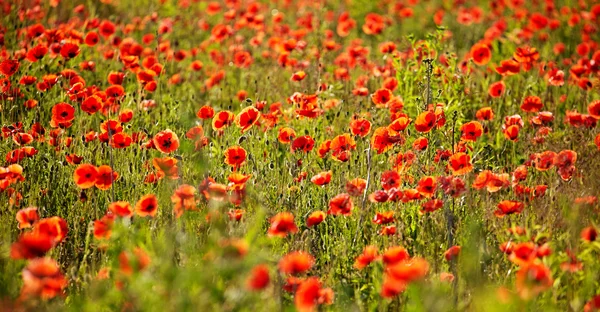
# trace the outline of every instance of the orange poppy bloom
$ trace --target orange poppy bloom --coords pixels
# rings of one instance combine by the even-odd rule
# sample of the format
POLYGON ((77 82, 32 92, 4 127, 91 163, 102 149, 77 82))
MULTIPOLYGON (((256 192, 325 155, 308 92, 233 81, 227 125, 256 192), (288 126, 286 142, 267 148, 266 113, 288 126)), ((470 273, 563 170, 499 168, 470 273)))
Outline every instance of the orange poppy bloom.
POLYGON ((298 228, 294 222, 294 215, 289 212, 281 212, 271 218, 270 221, 271 225, 268 231, 269 236, 285 237, 289 234, 294 234, 298 232, 298 228))
POLYGON ((303 71, 298 71, 293 74, 290 79, 292 81, 297 81, 295 82, 301 81, 306 77, 306 73, 303 71))
POLYGON ((400 133, 396 133, 392 130, 387 127, 380 127, 375 130, 371 139, 371 148, 375 149, 379 155, 380 154, 385 152, 392 148, 394 144, 399 144, 401 145, 405 143, 405 139, 400 133))
POLYGON ((455 175, 464 175, 472 171, 473 169, 470 156, 463 152, 459 152, 450 156, 448 165, 454 176, 455 175))
POLYGON ((315 262, 314 257, 307 253, 302 251, 295 251, 289 253, 281 258, 278 264, 279 271, 284 274, 293 275, 297 275, 307 271, 311 269, 315 262))
POLYGON ((435 212, 443 207, 443 201, 439 199, 431 199, 431 200, 424 202, 421 206, 420 214, 435 212))
POLYGON ((434 112, 432 111, 426 111, 420 114, 419 114, 415 122, 415 128, 418 132, 425 133, 429 132, 436 124, 436 116, 434 112))
POLYGON ((76 184, 79 188, 84 189, 90 188, 94 186, 98 177, 98 169, 94 166, 90 164, 81 164, 74 170, 73 178, 76 184))
POLYGON ((39 216, 36 207, 30 207, 28 208, 22 209, 17 212, 16 217, 17 222, 19 223, 18 228, 20 229, 29 228, 33 226, 39 219, 39 216))
POLYGON ((95 185, 98 189, 105 190, 109 189, 111 187, 112 183, 118 179, 119 175, 116 171, 113 171, 111 167, 107 165, 103 165, 97 168, 97 177, 95 183, 95 185))
POLYGON ((184 210, 195 210, 197 205, 197 201, 195 197, 196 193, 196 188, 192 186, 187 184, 183 184, 177 188, 171 197, 171 201, 174 205, 173 209, 176 216, 179 217, 183 214, 184 210))
POLYGON ((321 211, 313 211, 307 218, 306 224, 308 228, 319 224, 323 222, 326 217, 326 216, 325 212, 321 211))
POLYGON ((288 144, 292 142, 290 141, 296 137, 296 133, 292 128, 286 127, 282 127, 284 128, 280 128, 278 134, 278 138, 279 142, 283 144, 288 144))
POLYGON ((435 178, 431 176, 425 176, 419 180, 417 188, 416 188, 422 196, 427 197, 432 197, 434 194, 436 190, 437 186, 437 182, 435 178))
POLYGON ((353 207, 353 203, 351 198, 349 194, 345 193, 341 193, 332 198, 329 202, 329 207, 328 214, 349 216, 353 207))
POLYGON ((133 253, 126 251, 121 252, 118 257, 120 270, 124 275, 128 276, 134 273, 134 268, 137 272, 145 270, 150 264, 151 260, 147 253, 139 247, 133 249, 133 253))
POLYGON ((351 196, 359 196, 363 195, 364 189, 365 191, 367 181, 364 179, 360 178, 356 178, 351 180, 346 183, 346 192, 351 196))
POLYGON ((133 216, 133 209, 130 203, 125 201, 118 201, 109 204, 108 210, 114 214, 115 215, 121 217, 129 217, 133 216))
POLYGON ((247 153, 245 149, 239 146, 232 146, 225 151, 225 163, 230 166, 234 168, 234 170, 238 168, 244 163, 246 159, 247 153))
POLYGON ((216 131, 221 130, 230 125, 234 122, 235 118, 235 116, 232 112, 228 111, 221 111, 215 115, 214 116, 212 122, 212 127, 214 131, 216 131))
POLYGON ((148 194, 141 197, 137 202, 135 206, 135 213, 141 217, 149 216, 154 218, 158 210, 158 201, 157 197, 153 194, 148 194))
POLYGON ((153 137, 153 141, 154 145, 160 152, 165 153, 169 153, 173 152, 177 150, 179 146, 179 140, 177 134, 170 130, 169 128, 158 133, 153 137))
POLYGON ((494 113, 491 107, 486 107, 479 109, 476 113, 476 118, 481 121, 485 121, 492 120, 494 116, 494 113))
POLYGON ((351 150, 356 150, 356 142, 349 134, 345 133, 346 134, 336 136, 331 142, 330 147, 332 154, 332 159, 344 162, 349 160, 351 150))
POLYGON ((389 89, 383 88, 382 89, 378 89, 376 92, 371 95, 371 98, 376 107, 383 108, 381 107, 386 107, 389 101, 393 98, 393 94, 392 93, 389 89))
POLYGON ((542 263, 532 263, 534 262, 523 265, 516 274, 516 290, 520 297, 526 300, 530 299, 536 296, 540 293, 552 287, 554 283, 552 278, 550 269, 542 263))
POLYGON ((21 298, 38 297, 44 299, 51 299, 61 294, 68 284, 66 277, 61 272, 58 263, 53 259, 45 257, 31 260, 23 270, 22 272, 23 286, 21 290, 21 298))
POLYGON ((485 65, 491 60, 492 54, 492 53, 488 45, 484 43, 477 43, 471 48, 470 53, 473 60, 475 64, 480 65, 485 65))
POLYGON ((429 270, 429 263, 425 259, 416 257, 408 260, 401 261, 387 267, 386 272, 390 277, 407 283, 424 278, 429 270))
POLYGON ((401 116, 397 118, 387 127, 390 129, 397 132, 404 131, 412 121, 412 119, 411 119, 406 116, 401 116))
POLYGON ((366 267, 371 263, 379 259, 380 257, 378 253, 377 247, 370 245, 365 247, 361 255, 359 255, 356 259, 354 263, 354 267, 359 270, 361 270, 366 267))
POLYGON ((175 180, 179 178, 179 167, 177 166, 178 160, 173 157, 166 157, 162 158, 153 158, 152 163, 154 168, 158 170, 159 178, 166 177, 170 178, 175 180))
POLYGON ((524 208, 524 204, 520 202, 516 201, 508 200, 503 200, 498 204, 497 208, 498 208, 494 213, 497 217, 501 218, 506 215, 514 214, 518 214, 522 212, 524 208))
POLYGON ((268 266, 264 264, 260 264, 255 266, 251 271, 250 275, 247 281, 247 288, 253 291, 257 291, 265 289, 269 285, 270 281, 269 270, 268 266))

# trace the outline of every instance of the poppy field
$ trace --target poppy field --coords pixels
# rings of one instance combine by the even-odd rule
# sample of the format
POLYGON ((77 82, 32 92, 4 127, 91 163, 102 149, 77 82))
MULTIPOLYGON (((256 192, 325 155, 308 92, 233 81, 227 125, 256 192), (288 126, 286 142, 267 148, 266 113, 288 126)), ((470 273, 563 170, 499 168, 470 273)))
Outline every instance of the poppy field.
POLYGON ((0 0, 0 311, 595 311, 600 310, 600 128, 600 1, 596 0, 381 0, 276 0, 272 1, 212 0, 0 0))

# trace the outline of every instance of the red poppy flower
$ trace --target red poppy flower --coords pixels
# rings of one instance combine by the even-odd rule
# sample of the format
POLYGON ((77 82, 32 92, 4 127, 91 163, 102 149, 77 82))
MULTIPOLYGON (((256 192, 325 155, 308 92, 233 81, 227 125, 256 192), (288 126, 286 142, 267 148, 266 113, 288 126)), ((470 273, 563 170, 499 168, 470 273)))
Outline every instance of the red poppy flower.
POLYGON ((325 220, 326 216, 325 212, 321 211, 313 211, 307 218, 306 224, 308 228, 319 224, 325 220))
POLYGON ((117 172, 112 170, 113 169, 109 166, 107 165, 103 165, 97 168, 97 177, 95 182, 95 186, 99 189, 104 190, 106 190, 110 188, 113 182, 117 180, 119 176, 117 172))
POLYGON ((382 257, 384 264, 388 265, 392 265, 409 259, 410 257, 409 253, 408 252, 404 247, 398 246, 392 246, 394 247, 389 247, 384 253, 382 257))
POLYGON ((264 264, 260 264, 255 266, 251 271, 250 275, 247 281, 247 285, 249 289, 253 291, 257 291, 265 289, 269 285, 270 281, 269 270, 268 266, 264 264))
POLYGON ((400 133, 396 133, 392 130, 387 127, 380 127, 375 130, 371 139, 371 148, 375 149, 378 154, 384 153, 390 149, 396 144, 401 145, 405 143, 405 139, 400 133))
POLYGON ((66 43, 61 47, 60 52, 61 56, 66 59, 70 59, 75 57, 80 54, 80 49, 78 45, 73 43, 66 43))
POLYGON ((179 146, 179 140, 177 134, 170 130, 171 129, 166 129, 156 134, 153 138, 153 142, 156 149, 163 153, 169 153, 173 152, 177 150, 179 146))
POLYGON ((394 222, 394 212, 392 211, 387 211, 383 212, 377 212, 374 218, 373 219, 373 223, 383 225, 388 224, 394 222))
POLYGON ((500 62, 500 66, 496 67, 496 72, 500 74, 501 75, 505 76, 518 74, 520 71, 520 63, 514 60, 514 59, 510 59, 508 60, 504 60, 500 62))
POLYGON ((390 129, 397 132, 404 131, 407 127, 412 121, 413 120, 405 116, 401 116, 397 118, 387 127, 390 129))
POLYGON ((225 163, 235 169, 239 168, 245 161, 246 159, 247 153, 245 149, 239 146, 232 146, 225 151, 225 163))
POLYGON ((45 218, 40 220, 34 224, 34 233, 39 234, 37 235, 47 236, 51 238, 54 244, 57 244, 63 242, 67 236, 68 228, 66 220, 57 216, 53 216, 55 217, 45 218))
POLYGON ((53 121, 58 124, 64 124, 70 122, 75 119, 74 112, 75 114, 75 110, 73 106, 69 104, 65 103, 59 103, 55 105, 54 105, 52 109, 52 121, 53 121))
POLYGON ((503 200, 498 204, 497 208, 498 208, 494 213, 497 217, 501 218, 506 215, 514 214, 518 214, 522 212, 524 208, 524 204, 520 202, 516 201, 508 200, 503 200))
POLYGON ((107 87, 105 91, 106 95, 112 98, 117 99, 123 96, 125 92, 123 86, 119 85, 112 85, 108 87, 107 87))
POLYGON ((337 195, 329 201, 329 207, 328 214, 349 216, 353 207, 353 203, 351 198, 349 194, 345 193, 342 193, 337 195))
POLYGON ((450 261, 453 260, 460 254, 461 248, 460 246, 453 246, 446 250, 444 254, 444 259, 445 257, 446 261, 450 261))
POLYGON ((90 188, 94 186, 96 182, 98 175, 98 169, 94 166, 90 164, 80 164, 75 170, 73 176, 74 181, 79 188, 84 189, 90 188))
POLYGON ((587 110, 589 114, 590 115, 596 119, 600 119, 600 100, 596 100, 592 102, 587 106, 587 110))
POLYGON ((538 96, 527 96, 523 101, 520 108, 524 111, 527 112, 536 112, 540 111, 543 106, 543 104, 541 100, 538 96))
POLYGON ((21 298, 23 299, 35 297, 46 299, 50 299, 60 295, 67 286, 68 282, 64 275, 60 271, 58 263, 53 259, 45 257, 31 260, 23 270, 22 272, 23 286, 21 289, 21 298))
POLYGON ((278 265, 280 272, 284 274, 295 275, 308 271, 314 264, 314 258, 310 254, 300 251, 295 251, 287 254, 279 261, 278 265))
POLYGON ((420 213, 424 214, 425 213, 430 213, 438 210, 443 207, 443 201, 439 199, 431 199, 431 200, 424 202, 421 206, 421 208, 420 213))
POLYGON ((232 112, 228 111, 221 111, 215 115, 214 116, 212 122, 212 129, 216 131, 221 130, 230 125, 234 122, 235 118, 235 116, 232 112))
POLYGON ((381 184, 383 189, 386 190, 390 190, 390 189, 399 187, 401 182, 401 178, 398 172, 391 170, 382 173, 381 178, 381 184))
POLYGON ((282 212, 272 217, 270 221, 271 225, 268 231, 268 235, 271 236, 285 237, 289 234, 294 234, 298 232, 298 228, 294 222, 294 215, 289 212, 282 212))
POLYGON ((11 258, 16 259, 31 259, 41 257, 45 255, 55 244, 54 240, 50 236, 36 233, 34 232, 23 233, 19 238, 18 241, 12 244, 10 254, 11 258))
POLYGON ((307 135, 295 138, 292 142, 292 146, 291 147, 294 152, 299 150, 307 153, 311 151, 314 147, 314 140, 311 136, 307 135))
POLYGON ((587 242, 594 242, 597 240, 598 236, 598 232, 595 227, 591 226, 590 226, 588 227, 587 227, 582 230, 580 235, 582 240, 586 241, 587 242))
POLYGON ((350 123, 350 126, 352 134, 358 136, 363 137, 367 136, 370 131, 371 127, 371 122, 363 118, 353 118, 350 123))
POLYGON ((111 212, 115 215, 121 217, 129 217, 133 216, 133 209, 130 203, 125 201, 118 201, 109 204, 108 209, 111 212))
POLYGON ((317 306, 321 304, 331 304, 333 301, 333 291, 329 288, 322 288, 319 280, 315 277, 311 277, 301 282, 296 291, 294 298, 295 305, 296 309, 300 312, 310 312, 314 311, 317 306))
POLYGON ((0 73, 8 77, 12 76, 19 68, 19 61, 17 60, 13 60, 7 59, 0 62, 0 73))
POLYGON ((30 49, 27 53, 27 59, 32 62, 37 62, 37 61, 42 59, 47 53, 48 52, 48 48, 46 46, 42 45, 38 45, 30 49))
POLYGON ((311 178, 311 182, 312 182, 316 185, 320 186, 328 184, 331 181, 332 171, 326 171, 328 172, 323 172, 319 173, 311 178))
POLYGON ((503 95, 506 87, 504 82, 502 81, 498 81, 500 82, 496 82, 490 85, 488 89, 488 93, 491 97, 496 98, 497 98, 503 95))
POLYGON ((249 106, 242 110, 235 118, 235 122, 238 127, 241 128, 242 133, 247 131, 255 124, 256 124, 261 115, 261 114, 254 106, 249 106))
POLYGON ((461 128, 462 134, 461 139, 466 141, 475 142, 483 133, 483 127, 479 122, 475 121, 471 121, 462 125, 461 128))
POLYGON ((365 247, 361 255, 359 255, 356 259, 354 263, 354 267, 359 270, 361 270, 366 267, 371 263, 379 259, 380 257, 378 253, 377 247, 370 245, 365 247))
POLYGON ((473 60, 475 64, 479 65, 483 65, 487 64, 490 60, 492 56, 491 50, 490 49, 487 44, 483 43, 477 43, 471 48, 470 53, 473 60))

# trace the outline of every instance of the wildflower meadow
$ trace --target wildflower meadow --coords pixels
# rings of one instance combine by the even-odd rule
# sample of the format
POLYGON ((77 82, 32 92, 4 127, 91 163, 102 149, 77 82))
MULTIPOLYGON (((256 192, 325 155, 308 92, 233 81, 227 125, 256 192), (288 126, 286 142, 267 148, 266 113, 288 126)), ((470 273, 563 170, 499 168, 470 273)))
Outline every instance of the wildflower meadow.
POLYGON ((0 0, 0 311, 582 311, 600 311, 600 129, 600 0, 0 0))

